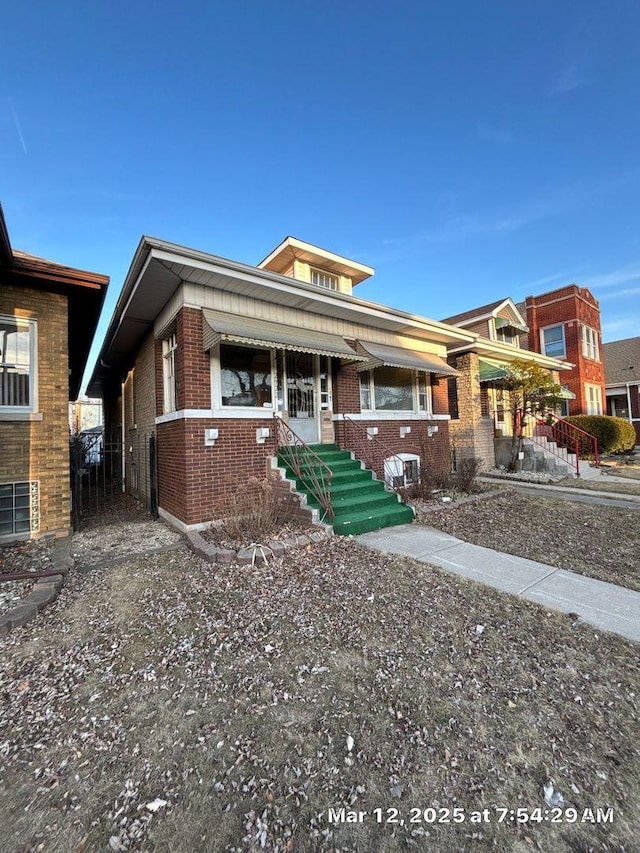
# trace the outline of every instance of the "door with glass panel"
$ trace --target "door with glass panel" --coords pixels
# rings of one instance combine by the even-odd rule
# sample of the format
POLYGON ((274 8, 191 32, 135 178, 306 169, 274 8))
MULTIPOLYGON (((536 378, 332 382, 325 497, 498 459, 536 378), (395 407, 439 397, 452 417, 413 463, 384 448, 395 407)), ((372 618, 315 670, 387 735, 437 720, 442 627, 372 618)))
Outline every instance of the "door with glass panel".
POLYGON ((305 443, 316 443, 319 439, 319 428, 316 356, 306 353, 287 351, 285 355, 286 399, 286 408, 288 412, 288 421, 291 428, 305 443))

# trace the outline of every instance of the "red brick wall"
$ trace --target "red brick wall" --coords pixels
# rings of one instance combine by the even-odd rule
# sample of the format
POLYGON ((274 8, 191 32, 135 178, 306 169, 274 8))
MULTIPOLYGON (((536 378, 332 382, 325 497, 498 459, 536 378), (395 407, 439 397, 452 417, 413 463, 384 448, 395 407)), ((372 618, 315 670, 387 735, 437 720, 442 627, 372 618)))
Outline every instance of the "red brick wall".
POLYGON ((178 409, 211 409, 210 366, 210 354, 202 349, 202 312, 198 309, 183 307, 176 317, 176 339, 177 343, 176 362, 178 409))
POLYGON ((577 398, 570 402, 570 414, 581 414, 587 412, 587 403, 584 385, 587 383, 600 386, 603 406, 605 406, 604 366, 601 360, 597 362, 584 357, 582 353, 582 324, 598 331, 600 357, 602 358, 601 328, 599 303, 586 288, 571 285, 536 297, 526 297, 526 316, 529 329, 529 346, 532 351, 541 352, 540 329, 562 323, 564 327, 566 347, 566 360, 576 365, 571 371, 563 371, 560 375, 560 383, 567 385, 577 398))
POLYGON ((360 413, 359 375, 355 365, 342 365, 334 372, 333 393, 333 402, 334 412, 342 414, 356 413, 360 413))
POLYGON ((446 378, 432 378, 432 409, 434 414, 449 414, 448 397, 448 388, 446 378))
POLYGON ((448 470, 451 464, 448 421, 399 420, 369 420, 356 422, 355 427, 360 438, 354 439, 354 427, 346 425, 344 421, 336 421, 336 441, 342 449, 353 451, 356 456, 366 463, 370 462, 378 477, 382 479, 384 475, 384 460, 389 453, 414 453, 421 457, 421 466, 438 470, 444 468, 448 470), (378 427, 378 432, 374 441, 368 442, 364 435, 368 427, 378 427), (358 447, 361 441, 367 441, 367 453, 371 455, 364 459, 363 454, 358 452, 358 447), (409 426, 412 432, 401 439, 400 434, 400 426, 409 426), (438 432, 428 437, 427 426, 438 427, 438 432))
POLYGON ((273 418, 268 417, 257 419, 200 419, 171 421, 157 426, 158 444, 158 505, 188 525, 209 521, 222 513, 239 486, 246 484, 252 476, 262 481, 267 476, 268 468, 267 460, 273 453, 273 418), (204 446, 204 430, 213 427, 219 429, 219 437, 213 446, 204 446), (262 446, 256 443, 256 430, 261 427, 270 428, 271 435, 262 446))

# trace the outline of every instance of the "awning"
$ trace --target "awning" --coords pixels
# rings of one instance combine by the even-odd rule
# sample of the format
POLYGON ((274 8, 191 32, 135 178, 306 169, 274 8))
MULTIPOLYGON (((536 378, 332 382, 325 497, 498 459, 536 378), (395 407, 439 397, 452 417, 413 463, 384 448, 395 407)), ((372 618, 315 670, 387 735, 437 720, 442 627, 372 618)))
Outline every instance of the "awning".
POLYGON ((562 399, 572 400, 576 399, 576 396, 566 385, 561 386, 561 391, 559 395, 562 399))
POLYGON ((490 382, 499 380, 505 378, 509 373, 508 369, 496 363, 479 359, 479 376, 480 382, 490 382))
POLYGON ((528 332, 529 330, 528 326, 507 318, 496 317, 495 322, 496 328, 509 328, 524 333, 528 332))
POLYGON ((213 310, 209 309, 202 309, 203 317, 203 349, 208 350, 221 340, 232 341, 244 344, 297 351, 307 353, 346 358, 353 360, 362 360, 366 357, 355 352, 342 337, 336 335, 213 310))
POLYGON ((359 353, 367 358, 367 361, 357 366, 359 371, 371 369, 383 365, 393 367, 413 369, 441 375, 449 375, 456 376, 460 375, 459 371, 448 365, 445 360, 434 354, 389 345, 357 340, 356 345, 359 353))

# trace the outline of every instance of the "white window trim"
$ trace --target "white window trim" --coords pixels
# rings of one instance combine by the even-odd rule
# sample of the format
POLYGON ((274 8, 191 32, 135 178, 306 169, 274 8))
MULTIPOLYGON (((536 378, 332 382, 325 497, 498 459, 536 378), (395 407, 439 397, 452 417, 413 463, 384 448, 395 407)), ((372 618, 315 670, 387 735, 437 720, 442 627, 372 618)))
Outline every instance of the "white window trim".
POLYGON ((602 395, 600 386, 589 383, 585 383, 585 395, 587 403, 587 415, 601 415, 603 412, 602 395), (597 410, 593 411, 593 404, 590 392, 594 392, 595 403, 597 410))
POLYGON ((245 344, 236 344, 240 346, 247 346, 247 348, 263 350, 269 352, 271 368, 271 406, 266 405, 262 407, 222 406, 222 384, 220 350, 220 342, 210 349, 210 365, 212 413, 214 417, 257 419, 261 418, 272 417, 275 411, 274 402, 277 396, 276 349, 264 347, 251 347, 245 344))
POLYGON ((599 348, 599 336, 597 331, 591 327, 584 325, 582 327, 582 351, 583 357, 599 362, 600 361, 599 348))
POLYGON ((556 323, 548 326, 544 327, 539 330, 540 338, 540 351, 542 355, 547 355, 545 347, 544 332, 550 329, 560 327, 562 330, 562 340, 564 353, 561 355, 547 356, 566 360, 567 354, 565 328, 565 323, 556 323))
POLYGON ((403 487, 420 481, 421 469, 419 454, 402 452, 386 458, 384 461, 384 479, 386 484, 392 488, 399 486, 393 483, 395 479, 402 476, 403 480, 403 487), (406 469, 404 465, 407 462, 417 462, 418 472, 418 479, 407 481, 406 476, 406 469), (398 472, 398 459, 403 463, 403 468, 402 473, 398 472))
POLYGON ((310 283, 332 292, 339 292, 340 277, 333 273, 328 272, 320 268, 311 266, 309 274, 310 278, 310 283), (330 285, 322 284, 313 281, 313 277, 314 273, 336 282, 335 283, 335 287, 330 285))
POLYGON ((23 317, 13 314, 8 315, 0 315, 0 319, 12 320, 28 324, 30 333, 29 338, 29 382, 30 402, 29 406, 10 406, 4 405, 0 406, 0 420, 42 420, 42 414, 38 412, 38 372, 37 355, 38 351, 37 338, 38 328, 36 319, 23 317))
POLYGON ((177 410, 178 401, 177 396, 176 360, 177 342, 176 333, 175 332, 162 339, 162 354, 163 360, 162 364, 163 376, 163 414, 169 414, 177 410), (168 370, 168 365, 171 365, 172 375, 170 376, 168 370))
POLYGON ((421 371, 427 378, 426 392, 427 400, 427 408, 421 409, 419 405, 419 371, 415 370, 411 370, 412 376, 412 399, 413 405, 412 409, 393 410, 387 409, 381 410, 377 410, 375 406, 375 390, 374 369, 366 371, 362 371, 360 375, 368 375, 369 381, 369 394, 370 408, 366 409, 361 409, 362 414, 370 414, 379 417, 390 416, 394 418, 409 415, 418 415, 428 417, 432 416, 433 408, 432 385, 429 372, 421 371))

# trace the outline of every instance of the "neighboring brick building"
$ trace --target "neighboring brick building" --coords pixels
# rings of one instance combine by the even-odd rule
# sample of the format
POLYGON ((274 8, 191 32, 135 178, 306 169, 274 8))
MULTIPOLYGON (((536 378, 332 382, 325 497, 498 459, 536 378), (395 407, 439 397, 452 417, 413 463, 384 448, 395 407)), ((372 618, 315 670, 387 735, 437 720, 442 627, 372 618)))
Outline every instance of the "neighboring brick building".
POLYGON ((0 542, 52 535, 67 535, 70 529, 69 400, 77 395, 108 282, 108 277, 63 266, 12 249, 3 214, 0 207, 0 542))
MULTIPOLYGON (((155 434, 159 513, 182 530, 206 525, 228 505, 238 488, 252 478, 264 479, 272 464, 277 414, 306 444, 321 446, 335 443, 355 451, 350 442, 376 434, 370 445, 404 455, 407 479, 415 475, 416 465, 449 467, 447 377, 457 373, 446 361, 448 345, 463 345, 477 339, 472 333, 353 297, 352 288, 374 273, 371 268, 289 237, 255 268, 152 238, 143 237, 134 257, 89 386, 89 393, 104 399, 107 436, 124 438, 126 488, 144 499, 150 490, 149 473, 143 454, 150 437, 155 434)), ((372 464, 379 476, 385 476, 385 450, 379 449, 372 464)))
POLYGON ((640 446, 640 337, 635 337, 603 344, 603 352, 605 371, 607 414, 624 418, 632 423, 636 432, 636 444, 640 446))
POLYGON ((567 361, 572 365, 571 370, 564 373, 562 380, 576 398, 566 400, 564 415, 588 414, 602 414, 605 410, 605 381, 602 354, 601 328, 599 303, 588 289, 572 284, 538 296, 529 296, 521 306, 529 328, 528 345, 530 350, 567 361))
POLYGON ((529 360, 549 371, 555 380, 564 382, 567 366, 555 359, 522 348, 522 335, 527 332, 527 326, 517 307, 509 297, 447 318, 443 322, 464 328, 477 336, 474 342, 449 346, 449 362, 460 374, 448 380, 450 422, 449 429, 454 455, 458 461, 465 456, 472 455, 480 459, 485 467, 493 467, 495 463, 495 439, 512 436, 514 425, 511 417, 509 396, 501 381, 508 373, 510 364, 515 360, 529 360), (561 370, 563 379, 558 379, 561 370))

